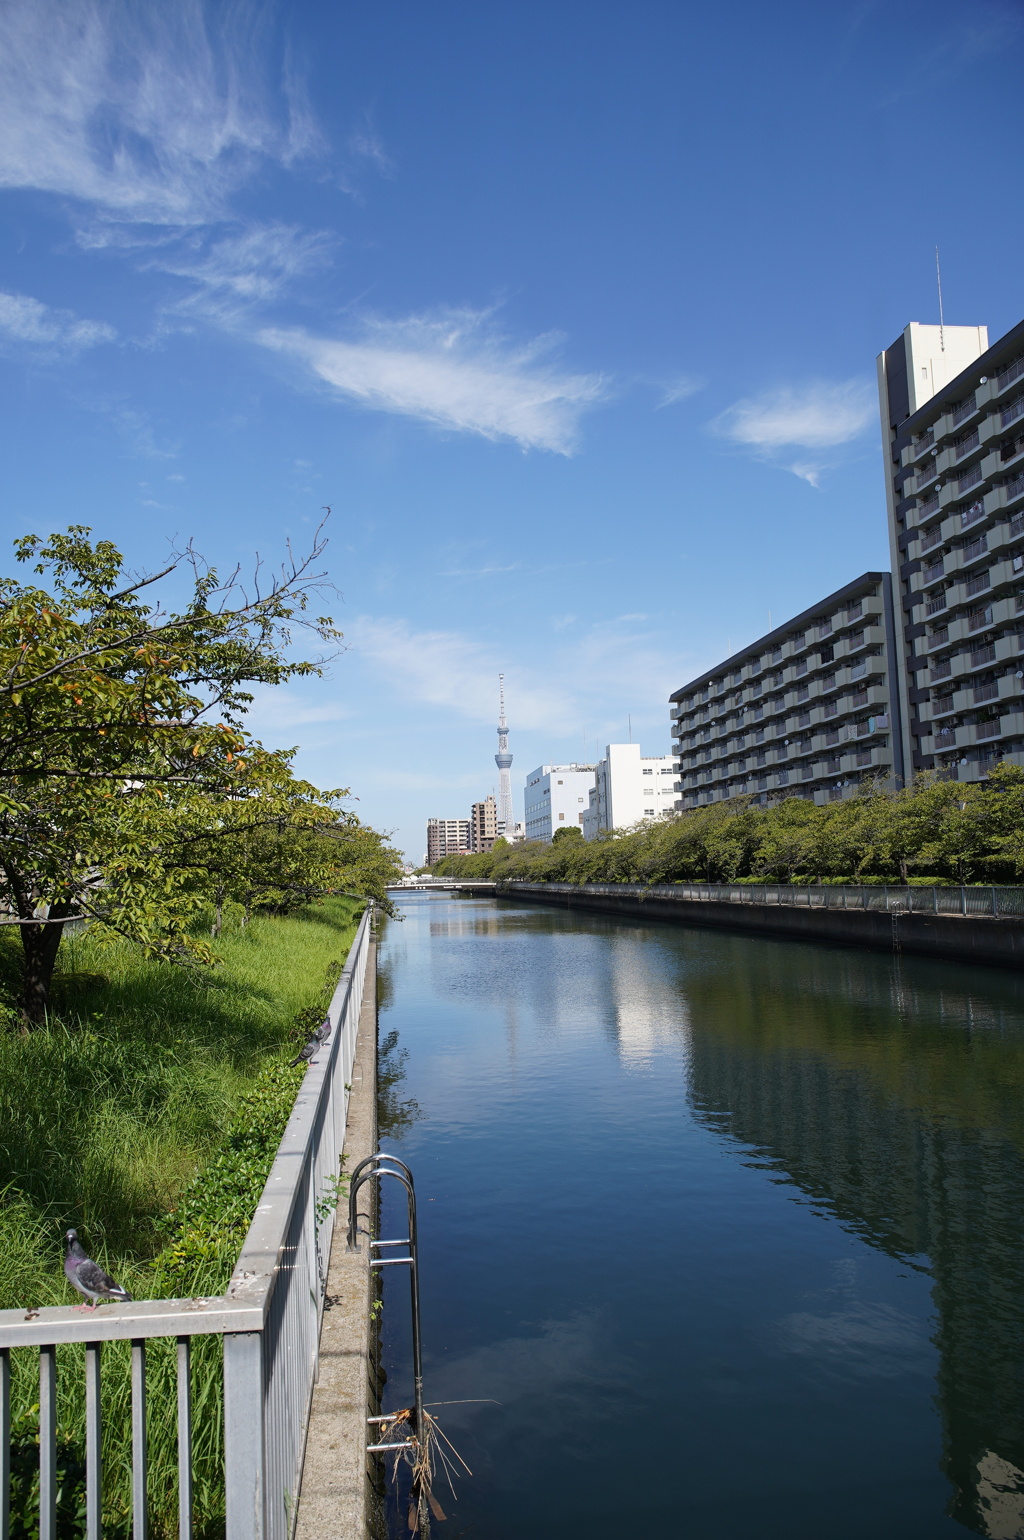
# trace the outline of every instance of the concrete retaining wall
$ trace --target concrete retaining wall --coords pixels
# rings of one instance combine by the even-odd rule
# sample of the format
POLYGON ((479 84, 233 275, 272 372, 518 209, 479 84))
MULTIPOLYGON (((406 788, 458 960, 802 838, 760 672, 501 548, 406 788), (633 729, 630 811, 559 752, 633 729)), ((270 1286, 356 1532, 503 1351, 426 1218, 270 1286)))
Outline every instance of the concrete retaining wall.
POLYGON ((497 890, 503 898, 547 903, 571 909, 582 909, 697 926, 721 927, 774 936, 829 942, 1014 968, 1024 967, 1024 919, 1005 917, 887 913, 883 910, 838 910, 677 898, 656 894, 590 892, 585 885, 566 892, 541 884, 518 883, 497 890))
MULTIPOLYGON (((294 1540, 366 1540, 375 1505, 367 1443, 367 1417, 376 1412, 378 1391, 371 1312, 374 1284, 369 1267, 369 1246, 351 1254, 347 1249, 347 1198, 343 1198, 336 1216, 320 1341, 318 1378, 313 1393, 294 1540)), ((370 944, 346 1127, 344 1172, 348 1172, 377 1148, 376 1109, 377 1019, 376 994, 376 942, 370 944)), ((373 1218, 373 1184, 367 1183, 360 1191, 359 1212, 368 1226, 373 1218)))

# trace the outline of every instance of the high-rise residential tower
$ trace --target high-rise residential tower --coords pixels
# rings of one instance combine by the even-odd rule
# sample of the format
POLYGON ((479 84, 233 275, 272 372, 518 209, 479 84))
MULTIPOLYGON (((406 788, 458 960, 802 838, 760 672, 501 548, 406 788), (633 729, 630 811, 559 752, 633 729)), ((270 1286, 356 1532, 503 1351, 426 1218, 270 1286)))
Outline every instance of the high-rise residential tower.
POLYGON ((488 795, 484 800, 472 804, 471 813, 471 845, 474 853, 485 853, 491 850, 497 836, 497 810, 494 795, 488 795))
POLYGON ((446 819, 430 818, 427 822, 427 843, 426 864, 431 865, 449 855, 469 853, 472 849, 471 838, 471 821, 467 819, 446 819))
POLYGON ((1024 321, 990 347, 986 327, 910 326, 878 359, 888 515, 900 646, 897 651, 906 710, 903 727, 907 779, 916 771, 934 769, 961 781, 979 781, 1000 757, 1024 764, 1024 693, 1022 689, 1024 605, 1024 321))
POLYGON ((510 773, 513 757, 508 748, 508 729, 505 713, 504 686, 504 674, 499 674, 500 709, 498 731, 499 752, 495 756, 495 762, 499 770, 499 791, 497 811, 497 833, 502 835, 513 830, 514 824, 510 773))

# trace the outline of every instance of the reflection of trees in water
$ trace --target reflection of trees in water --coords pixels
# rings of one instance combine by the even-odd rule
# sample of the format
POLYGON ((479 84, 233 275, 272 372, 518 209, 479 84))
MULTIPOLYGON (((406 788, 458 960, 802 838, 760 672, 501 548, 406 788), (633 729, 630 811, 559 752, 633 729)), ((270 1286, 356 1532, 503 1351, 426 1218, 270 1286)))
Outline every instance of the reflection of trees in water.
POLYGON ((423 1115, 415 1099, 399 1097, 399 1088, 406 1078, 407 1049, 398 1048, 399 1036, 397 1030, 391 1030, 380 1041, 378 1049, 377 1100, 378 1139, 401 1139, 406 1131, 423 1115))
POLYGON ((994 976, 991 991, 968 971, 903 965, 898 971, 879 958, 728 939, 711 966, 687 971, 686 988, 691 1014, 691 1085, 696 1112, 723 1131, 755 1146, 769 1163, 871 1243, 900 1258, 927 1255, 934 1283, 939 1355, 938 1398, 944 1429, 946 1473, 955 1487, 951 1515, 974 1531, 1007 1540, 1024 1535, 1024 1036, 1020 981, 994 976))

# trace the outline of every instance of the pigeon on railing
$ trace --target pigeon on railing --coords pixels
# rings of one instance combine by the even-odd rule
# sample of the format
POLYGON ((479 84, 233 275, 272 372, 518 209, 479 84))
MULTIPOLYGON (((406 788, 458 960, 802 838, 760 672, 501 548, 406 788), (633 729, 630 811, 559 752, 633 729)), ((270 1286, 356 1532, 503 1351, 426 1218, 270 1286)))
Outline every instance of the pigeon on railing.
POLYGON ((291 1061, 289 1067, 293 1067, 304 1061, 310 1061, 321 1044, 317 1038, 313 1037, 302 1048, 296 1058, 291 1061))
POLYGON ((314 1036, 317 1042, 322 1045, 328 1041, 332 1031, 332 1023, 328 1015, 316 1030, 314 1036))
POLYGON ((74 1308, 81 1311, 95 1310, 102 1299, 131 1303, 133 1297, 85 1253, 79 1241, 77 1232, 72 1228, 66 1234, 67 1249, 64 1265, 64 1272, 71 1285, 92 1303, 74 1308))

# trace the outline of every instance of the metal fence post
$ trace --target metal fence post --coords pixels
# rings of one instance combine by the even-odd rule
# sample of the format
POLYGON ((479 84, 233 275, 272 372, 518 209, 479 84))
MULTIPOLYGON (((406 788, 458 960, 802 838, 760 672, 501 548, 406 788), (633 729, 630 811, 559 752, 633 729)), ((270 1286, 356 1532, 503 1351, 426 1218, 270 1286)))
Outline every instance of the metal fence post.
POLYGON ((56 1349, 54 1345, 45 1345, 40 1348, 40 1403, 39 1424, 40 1458, 39 1540, 55 1540, 56 1532, 56 1349))
POLYGON ((264 1540, 264 1447, 263 1406, 264 1400, 262 1332, 224 1334, 224 1393, 226 1540, 264 1540))

